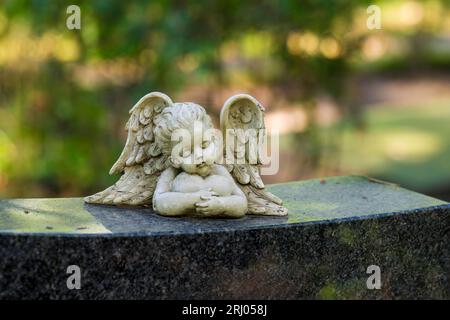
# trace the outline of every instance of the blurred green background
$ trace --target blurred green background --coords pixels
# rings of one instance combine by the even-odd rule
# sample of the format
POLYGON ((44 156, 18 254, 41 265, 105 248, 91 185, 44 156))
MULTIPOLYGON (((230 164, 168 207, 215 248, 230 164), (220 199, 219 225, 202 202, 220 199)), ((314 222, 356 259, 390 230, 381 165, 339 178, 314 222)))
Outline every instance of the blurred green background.
POLYGON ((264 177, 270 183, 334 175, 364 174, 398 183, 408 188, 449 200, 450 194, 450 1, 363 1, 359 0, 273 1, 105 1, 0 0, 0 197, 30 197, 83 196, 100 190, 117 179, 106 174, 122 150, 125 139, 124 127, 130 107, 143 95, 152 91, 164 91, 176 101, 193 101, 202 105, 217 119, 222 104, 230 95, 241 92, 251 93, 266 106, 266 127, 281 131, 281 168, 277 175, 264 177), (81 9, 81 30, 70 30, 66 27, 67 7, 76 3, 81 9), (381 10, 381 29, 369 30, 366 23, 371 14, 366 11, 370 4, 377 4, 381 10))

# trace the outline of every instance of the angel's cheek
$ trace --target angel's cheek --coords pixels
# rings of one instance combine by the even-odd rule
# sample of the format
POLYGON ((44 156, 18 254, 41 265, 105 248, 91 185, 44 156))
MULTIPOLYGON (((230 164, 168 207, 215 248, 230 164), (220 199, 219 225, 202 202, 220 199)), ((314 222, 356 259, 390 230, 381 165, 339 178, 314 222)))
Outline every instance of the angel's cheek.
POLYGON ((212 143, 210 146, 203 151, 203 161, 208 164, 211 165, 215 163, 218 157, 217 151, 214 145, 212 143))

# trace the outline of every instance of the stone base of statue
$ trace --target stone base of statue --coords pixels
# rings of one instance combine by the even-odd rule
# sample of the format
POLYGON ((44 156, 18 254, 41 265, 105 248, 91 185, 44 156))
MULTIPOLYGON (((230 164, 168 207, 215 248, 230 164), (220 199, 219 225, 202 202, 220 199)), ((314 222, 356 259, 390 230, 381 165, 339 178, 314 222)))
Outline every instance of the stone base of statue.
POLYGON ((87 205, 80 199, 21 199, 0 201, 0 299, 22 299, 39 298, 64 299, 80 298, 99 299, 305 299, 352 298, 361 299, 450 298, 450 204, 376 180, 363 177, 351 176, 274 185, 269 190, 284 199, 289 212, 289 217, 258 217, 248 216, 236 220, 180 218, 159 217, 149 209, 87 205))

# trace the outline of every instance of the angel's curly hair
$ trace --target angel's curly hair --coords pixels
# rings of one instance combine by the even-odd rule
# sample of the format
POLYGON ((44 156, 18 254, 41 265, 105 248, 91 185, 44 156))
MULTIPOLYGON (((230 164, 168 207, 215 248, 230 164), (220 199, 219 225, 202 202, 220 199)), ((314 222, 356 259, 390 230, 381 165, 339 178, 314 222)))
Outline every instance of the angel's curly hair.
POLYGON ((155 127, 154 131, 156 140, 164 153, 167 154, 171 152, 171 138, 176 129, 191 129, 195 121, 198 121, 202 123, 204 129, 208 129, 212 127, 212 123, 211 119, 203 107, 194 103, 188 102, 186 103, 175 103, 169 107, 165 108, 161 113, 161 114, 154 119, 155 127))

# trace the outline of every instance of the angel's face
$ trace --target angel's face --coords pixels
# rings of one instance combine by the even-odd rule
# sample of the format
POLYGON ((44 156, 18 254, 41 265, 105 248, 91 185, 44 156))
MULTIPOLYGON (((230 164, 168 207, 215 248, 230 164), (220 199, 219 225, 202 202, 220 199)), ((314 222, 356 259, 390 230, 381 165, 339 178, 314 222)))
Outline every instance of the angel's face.
POLYGON ((190 174, 196 174, 202 176, 207 176, 211 173, 212 167, 217 158, 217 148, 215 140, 212 135, 205 134, 201 127, 197 126, 193 126, 189 131, 189 143, 183 143, 180 155, 178 158, 181 163, 180 166, 183 171, 190 174))

